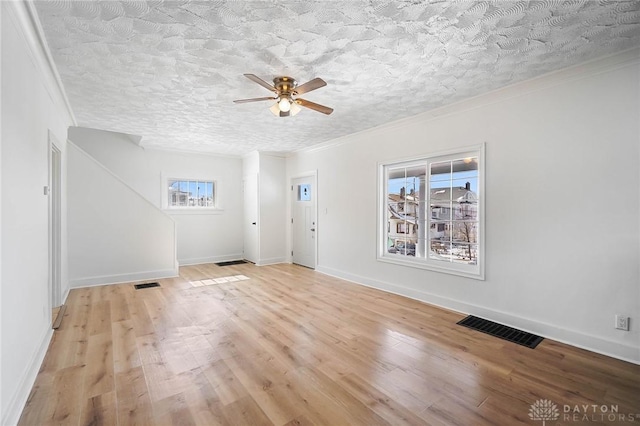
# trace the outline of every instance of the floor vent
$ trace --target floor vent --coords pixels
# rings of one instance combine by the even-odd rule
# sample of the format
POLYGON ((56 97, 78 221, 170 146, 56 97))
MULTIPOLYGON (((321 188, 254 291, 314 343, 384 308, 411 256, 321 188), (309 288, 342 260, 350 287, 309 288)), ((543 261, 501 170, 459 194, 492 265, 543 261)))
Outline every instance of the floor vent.
POLYGON ((138 284, 134 285, 134 286, 136 290, 143 289, 147 288, 160 287, 160 284, 157 282, 151 282, 153 283, 148 283, 138 284))
POLYGON ((545 338, 510 327, 484 319, 473 316, 467 316, 467 317, 457 323, 458 324, 484 333, 533 349, 545 338))
POLYGON ((216 263, 217 266, 228 266, 242 264, 248 263, 244 260, 236 260, 234 261, 229 261, 216 263))

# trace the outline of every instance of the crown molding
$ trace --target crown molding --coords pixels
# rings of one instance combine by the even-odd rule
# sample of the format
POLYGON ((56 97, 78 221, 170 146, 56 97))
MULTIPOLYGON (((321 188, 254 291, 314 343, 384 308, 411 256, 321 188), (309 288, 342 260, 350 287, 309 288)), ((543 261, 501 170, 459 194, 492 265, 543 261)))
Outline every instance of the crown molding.
POLYGON ((32 59, 45 78, 46 83, 45 85, 50 94, 53 99, 57 99, 61 105, 63 105, 73 125, 78 125, 56 66, 49 49, 35 6, 31 0, 16 1, 2 2, 2 7, 7 14, 20 31, 23 38, 29 48, 29 53, 32 59))
POLYGON ((391 130, 418 123, 423 123, 439 119, 445 116, 456 114, 504 101, 563 84, 640 63, 640 48, 633 48, 594 59, 562 69, 554 71, 523 81, 511 84, 498 89, 447 105, 357 132, 318 144, 289 152, 287 157, 292 158, 298 155, 317 152, 350 143, 354 137, 365 137, 372 133, 391 130))

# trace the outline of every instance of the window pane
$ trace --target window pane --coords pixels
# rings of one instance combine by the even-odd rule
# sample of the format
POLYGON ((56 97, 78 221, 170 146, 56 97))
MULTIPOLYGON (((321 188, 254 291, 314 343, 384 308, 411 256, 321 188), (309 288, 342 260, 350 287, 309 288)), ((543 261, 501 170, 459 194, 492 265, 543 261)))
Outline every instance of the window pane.
POLYGON ((454 173, 452 177, 452 184, 454 187, 458 187, 462 188, 466 187, 468 181, 470 188, 468 189, 477 193, 477 188, 478 188, 477 184, 478 178, 477 172, 462 172, 458 173, 454 173))
POLYGON ((302 184, 298 185, 298 201, 311 201, 311 185, 309 184, 302 184))
POLYGON ((188 182, 186 181, 179 181, 179 200, 178 205, 181 206, 187 206, 188 204, 188 182))
POLYGON ((179 191, 179 185, 178 181, 174 180, 169 180, 168 183, 168 205, 170 206, 174 206, 178 205, 179 197, 178 193, 179 191))
POLYGON ((477 243, 478 239, 477 238, 477 222, 455 222, 453 225, 452 240, 456 242, 477 243))
POLYGON ((478 255, 477 250, 477 245, 473 244, 460 244, 452 243, 452 255, 451 260, 456 263, 472 264, 476 264, 478 255))
POLYGON ((463 202, 454 204, 453 211, 453 219, 456 220, 466 220, 466 221, 478 219, 478 207, 477 202, 463 202))
POLYGON ((452 172, 457 173, 473 171, 477 172, 478 168, 478 157, 469 157, 452 161, 452 172))
POLYGON ((479 181, 477 156, 449 161, 435 162, 430 165, 430 226, 429 235, 431 251, 430 258, 449 262, 464 263, 474 263, 477 258, 478 226, 478 193, 479 181))
POLYGON ((205 194, 206 200, 206 204, 204 204, 208 207, 213 207, 214 204, 213 199, 213 182, 207 182, 206 185, 206 190, 205 194))
POLYGON ((196 204, 197 198, 197 182, 193 181, 189 181, 188 184, 188 206, 195 206, 196 204))
POLYGON ((398 238, 394 240, 394 245, 387 249, 389 253, 393 253, 398 255, 407 256, 415 256, 416 246, 415 241, 412 241, 409 239, 398 238))
POLYGON ((441 241, 431 241, 430 248, 429 258, 431 259, 443 261, 450 261, 450 255, 451 247, 450 243, 441 241))
POLYGON ((444 162, 432 163, 430 169, 430 187, 433 193, 433 189, 442 188, 449 188, 451 184, 452 175, 451 168, 451 162, 449 161, 444 162))
POLYGON ((415 256, 420 229, 419 224, 420 219, 424 220, 424 215, 420 209, 424 212, 424 202, 420 200, 421 183, 425 177, 426 165, 418 165, 417 166, 392 168, 387 171, 386 217, 387 223, 387 252, 398 255, 407 256, 415 256))

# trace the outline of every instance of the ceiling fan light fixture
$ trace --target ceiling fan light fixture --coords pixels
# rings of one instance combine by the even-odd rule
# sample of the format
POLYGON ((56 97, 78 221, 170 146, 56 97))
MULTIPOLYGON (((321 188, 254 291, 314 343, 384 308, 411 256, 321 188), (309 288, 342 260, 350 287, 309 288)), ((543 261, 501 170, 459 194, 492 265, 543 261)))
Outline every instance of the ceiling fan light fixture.
POLYGON ((269 108, 272 113, 277 117, 287 117, 291 114, 290 113, 289 111, 285 112, 281 111, 278 102, 277 102, 274 104, 269 108))
POLYGON ((299 106, 295 101, 291 103, 290 108, 290 115, 293 116, 294 116, 300 112, 301 110, 300 106, 299 106))
POLYGON ((291 109, 291 102, 288 98, 284 97, 281 97, 278 103, 279 110, 282 112, 289 112, 291 109))

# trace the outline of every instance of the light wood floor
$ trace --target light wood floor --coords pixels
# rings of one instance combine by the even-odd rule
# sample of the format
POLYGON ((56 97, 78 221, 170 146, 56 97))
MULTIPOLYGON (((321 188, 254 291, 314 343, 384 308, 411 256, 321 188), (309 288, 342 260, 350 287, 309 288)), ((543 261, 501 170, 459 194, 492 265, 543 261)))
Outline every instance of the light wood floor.
MULTIPOLYGON (((19 424, 120 425, 218 425, 372 425, 383 424, 484 425, 543 424, 529 419, 530 406, 540 399, 551 399, 560 409, 559 421, 546 424, 581 424, 563 418, 562 405, 618 405, 618 414, 640 413, 640 367, 548 340, 532 350, 455 325, 462 315, 322 275, 306 268, 289 265, 258 267, 249 264, 223 267, 205 265, 182 267, 180 278, 160 280, 162 287, 134 291, 132 285, 114 285, 73 290, 68 297, 64 321, 54 337, 19 424), (231 276, 244 274, 248 280, 193 287, 190 281, 231 276)), ((630 424, 598 417, 587 424, 630 424)))

